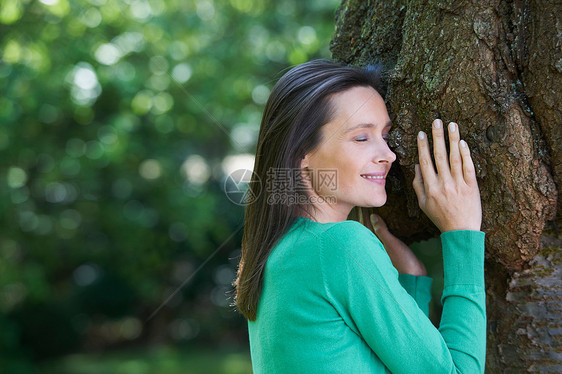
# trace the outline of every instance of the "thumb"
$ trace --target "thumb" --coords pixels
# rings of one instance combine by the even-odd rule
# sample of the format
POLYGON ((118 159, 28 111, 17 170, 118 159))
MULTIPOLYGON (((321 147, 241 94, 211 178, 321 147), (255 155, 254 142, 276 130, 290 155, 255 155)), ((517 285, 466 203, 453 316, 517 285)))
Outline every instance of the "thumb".
POLYGON ((388 230, 386 224, 381 217, 375 214, 371 214, 370 216, 370 220, 375 234, 383 243, 387 242, 388 239, 392 237, 392 235, 388 230))
POLYGON ((374 231, 376 231, 378 229, 378 225, 377 224, 379 220, 378 216, 374 214, 371 214, 370 217, 370 221, 374 231))

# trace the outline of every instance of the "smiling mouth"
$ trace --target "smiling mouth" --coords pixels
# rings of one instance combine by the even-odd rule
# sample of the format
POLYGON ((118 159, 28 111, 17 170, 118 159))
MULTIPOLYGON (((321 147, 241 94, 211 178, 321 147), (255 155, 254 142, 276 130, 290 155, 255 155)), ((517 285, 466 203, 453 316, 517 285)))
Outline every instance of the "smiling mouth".
POLYGON ((383 175, 362 175, 360 176, 366 179, 385 180, 385 176, 383 175))

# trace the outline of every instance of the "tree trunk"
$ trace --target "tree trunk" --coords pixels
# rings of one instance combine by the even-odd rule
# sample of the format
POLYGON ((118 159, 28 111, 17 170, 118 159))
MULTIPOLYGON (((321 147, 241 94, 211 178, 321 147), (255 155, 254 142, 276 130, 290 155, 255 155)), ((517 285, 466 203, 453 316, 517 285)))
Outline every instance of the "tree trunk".
POLYGON ((381 62, 389 68, 387 103, 394 126, 391 140, 399 161, 389 176, 389 197, 387 205, 379 210, 392 230, 407 241, 411 241, 437 235, 438 231, 419 209, 411 183, 417 158, 416 137, 420 129, 431 135, 432 119, 441 118, 445 124, 452 120, 459 124, 462 138, 468 142, 475 163, 483 204, 483 229, 486 233, 486 268, 488 327, 487 372, 562 372, 561 318, 562 314, 562 244, 556 223, 562 223, 562 199, 558 198, 562 182, 562 113, 560 105, 562 93, 562 4, 554 1, 458 1, 418 0, 370 1, 344 0, 338 12, 336 30, 331 49, 335 59, 354 65, 366 65, 381 62))

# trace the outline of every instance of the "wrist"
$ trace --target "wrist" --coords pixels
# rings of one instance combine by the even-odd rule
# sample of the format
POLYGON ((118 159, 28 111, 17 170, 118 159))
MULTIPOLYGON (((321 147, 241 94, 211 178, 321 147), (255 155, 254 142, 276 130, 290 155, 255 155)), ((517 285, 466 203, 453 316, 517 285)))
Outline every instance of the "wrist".
POLYGON ((479 225, 477 226, 465 226, 451 227, 441 230, 441 233, 449 232, 454 231, 481 231, 481 226, 479 225))
POLYGON ((415 276, 427 276, 427 271, 425 266, 422 261, 417 258, 410 250, 409 253, 393 253, 387 251, 393 265, 397 270, 401 274, 409 274, 415 276))
POLYGON ((425 267, 421 261, 419 261, 419 264, 403 272, 403 273, 408 274, 415 276, 427 276, 427 272, 425 267))
POLYGON ((479 223, 465 223, 461 224, 445 225, 441 230, 441 232, 456 231, 466 230, 471 231, 481 231, 481 222, 477 222, 479 223))

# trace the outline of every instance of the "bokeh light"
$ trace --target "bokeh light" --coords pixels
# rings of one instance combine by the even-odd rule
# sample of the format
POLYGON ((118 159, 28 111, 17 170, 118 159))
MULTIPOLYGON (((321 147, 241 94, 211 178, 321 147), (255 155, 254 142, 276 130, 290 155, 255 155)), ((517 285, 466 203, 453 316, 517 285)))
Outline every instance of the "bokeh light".
MULTIPOLYGON (((243 221, 243 209, 230 203, 223 190, 225 176, 237 169, 252 169, 261 115, 276 77, 294 63, 313 58, 329 57, 328 42, 333 31, 333 14, 339 1, 199 0, 175 1, 135 0, 0 0, 0 78, 3 83, 0 99, 0 148, 4 164, 1 198, 3 231, 0 237, 0 362, 14 362, 22 374, 79 372, 91 353, 136 347, 149 350, 159 346, 187 346, 188 369, 194 361, 189 349, 231 348, 240 353, 238 363, 216 355, 217 369, 205 367, 206 372, 236 372, 235 365, 248 370, 246 323, 230 308, 232 286, 241 239, 241 232, 226 240, 243 221), (188 278, 188 282, 150 322, 147 317, 188 278), (223 248, 197 272, 193 272, 225 241, 223 248), (49 371, 50 359, 65 363, 49 371)), ((142 353, 122 362, 114 360, 109 369, 98 369, 103 359, 92 360, 92 372, 144 372, 150 367, 142 353), (127 368, 119 371, 112 364, 127 368)))

